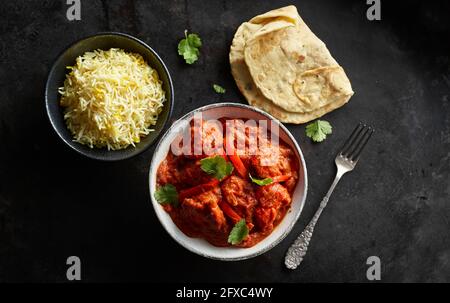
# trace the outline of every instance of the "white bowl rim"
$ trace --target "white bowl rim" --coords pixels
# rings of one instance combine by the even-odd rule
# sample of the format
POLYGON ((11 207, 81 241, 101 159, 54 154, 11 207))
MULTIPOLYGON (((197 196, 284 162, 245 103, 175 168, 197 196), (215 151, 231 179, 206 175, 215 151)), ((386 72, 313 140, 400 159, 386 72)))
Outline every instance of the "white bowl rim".
POLYGON ((168 128, 160 139, 155 148, 150 165, 148 183, 150 196, 153 208, 161 224, 169 235, 180 245, 192 252, 201 256, 211 259, 223 261, 236 261, 248 259, 258 256, 270 250, 280 243, 290 232, 298 220, 302 212, 306 199, 308 188, 308 179, 306 165, 302 151, 295 138, 287 128, 277 119, 271 115, 257 108, 245 104, 229 102, 223 102, 202 106, 187 113, 178 119, 168 128), (164 220, 156 209, 156 207, 162 207, 155 200, 151 188, 152 182, 156 182, 156 180, 152 180, 152 168, 155 167, 156 156, 156 152, 160 147, 165 138, 169 135, 179 121, 183 120, 191 116, 195 113, 219 107, 230 107, 228 106, 244 108, 261 114, 269 119, 274 121, 288 136, 293 143, 299 155, 303 170, 304 192, 300 202, 301 203, 300 208, 290 224, 282 233, 282 234, 271 243, 262 249, 250 254, 237 257, 219 257, 206 253, 201 250, 189 245, 186 245, 176 237, 173 233, 169 231, 164 220))

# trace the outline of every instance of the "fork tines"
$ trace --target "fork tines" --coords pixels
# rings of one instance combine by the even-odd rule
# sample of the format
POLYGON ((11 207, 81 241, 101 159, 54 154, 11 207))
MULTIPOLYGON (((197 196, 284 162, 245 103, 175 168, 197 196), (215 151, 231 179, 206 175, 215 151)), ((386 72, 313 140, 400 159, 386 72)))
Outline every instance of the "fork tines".
POLYGON ((354 162, 357 162, 364 147, 366 145, 374 131, 374 128, 365 124, 360 122, 347 140, 341 150, 340 155, 354 162))

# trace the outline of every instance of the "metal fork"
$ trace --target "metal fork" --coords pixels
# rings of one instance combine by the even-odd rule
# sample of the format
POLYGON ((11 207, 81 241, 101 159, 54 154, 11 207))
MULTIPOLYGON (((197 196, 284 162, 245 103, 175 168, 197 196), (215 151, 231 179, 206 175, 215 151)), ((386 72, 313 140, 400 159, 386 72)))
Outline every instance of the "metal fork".
POLYGON ((316 224, 322 212, 326 206, 333 191, 342 176, 346 173, 353 170, 360 158, 361 153, 375 129, 360 122, 351 135, 344 144, 341 150, 335 158, 335 162, 337 169, 336 176, 326 195, 321 202, 320 206, 309 223, 304 230, 287 251, 285 258, 285 266, 290 269, 295 269, 299 266, 306 254, 316 224))

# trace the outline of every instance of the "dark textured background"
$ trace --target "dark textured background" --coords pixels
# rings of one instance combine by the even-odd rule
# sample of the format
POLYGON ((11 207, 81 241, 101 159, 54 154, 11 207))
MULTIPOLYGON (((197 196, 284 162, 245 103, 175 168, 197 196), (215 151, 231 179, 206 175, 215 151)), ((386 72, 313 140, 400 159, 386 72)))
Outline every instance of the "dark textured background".
POLYGON ((365 18, 366 0, 342 1, 82 1, 82 21, 68 22, 65 16, 67 6, 64 0, 44 1, 1 1, 0 11, 0 281, 65 281, 66 258, 73 254, 82 259, 82 280, 87 281, 213 281, 221 282, 260 281, 293 282, 366 281, 366 259, 373 254, 382 260, 382 281, 450 281, 450 203, 449 199, 450 135, 449 93, 450 89, 449 5, 441 1, 405 1, 394 7, 392 1, 382 0, 382 20, 370 22, 365 18), (345 69, 356 93, 349 104, 325 116, 333 125, 333 135, 321 144, 313 144, 304 136, 304 126, 289 126, 303 149, 309 173, 309 190, 306 207, 292 233, 279 245, 266 254, 250 260, 231 263, 208 260, 188 252, 172 240, 159 223, 153 211, 148 193, 147 176, 153 148, 132 159, 114 163, 103 163, 87 159, 70 150, 55 134, 46 117, 43 97, 45 80, 50 66, 62 49, 79 38, 102 31, 120 31, 134 35, 150 44, 165 60, 174 80, 176 103, 172 119, 202 105, 223 101, 244 102, 229 72, 228 53, 233 35, 238 25, 256 15, 293 2, 310 28, 328 45, 332 54, 345 69), (339 146, 360 119, 374 125, 377 130, 356 170, 342 179, 318 225, 307 259, 298 271, 287 271, 281 261, 289 245, 310 219, 335 174, 333 159, 339 146), (176 46, 185 28, 200 34, 204 43, 199 61, 192 66, 186 65, 177 54, 176 46), (211 87, 212 83, 222 84, 228 91, 224 96, 216 95, 211 87))

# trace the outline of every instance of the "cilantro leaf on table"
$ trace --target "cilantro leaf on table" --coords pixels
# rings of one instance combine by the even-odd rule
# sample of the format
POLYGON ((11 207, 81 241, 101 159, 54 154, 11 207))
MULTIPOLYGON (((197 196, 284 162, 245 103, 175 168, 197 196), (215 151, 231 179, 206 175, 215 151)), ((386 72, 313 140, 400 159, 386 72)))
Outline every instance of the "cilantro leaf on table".
POLYGON ((249 234, 249 230, 246 224, 246 219, 242 219, 238 222, 237 222, 231 231, 228 238, 228 243, 235 245, 241 243, 247 236, 249 234))
POLYGON ((263 186, 271 184, 273 181, 273 179, 269 177, 264 179, 259 179, 253 178, 249 173, 249 176, 252 182, 260 186, 263 186))
POLYGON ((188 35, 188 33, 186 29, 185 32, 185 38, 180 41, 178 45, 178 54, 182 56, 187 64, 192 64, 196 61, 197 61, 200 53, 199 49, 202 45, 202 43, 200 37, 196 34, 192 33, 188 35))
POLYGON ((154 196, 158 203, 163 204, 161 205, 171 204, 175 206, 177 206, 179 202, 178 199, 178 193, 174 185, 170 184, 166 184, 166 185, 160 187, 155 191, 154 196))
POLYGON ((328 121, 322 120, 316 120, 306 126, 306 136, 310 138, 315 142, 322 142, 325 138, 326 140, 326 136, 332 133, 332 127, 328 121))
POLYGON ((218 155, 219 156, 210 157, 200 160, 202 170, 207 173, 214 176, 216 179, 221 180, 225 177, 231 174, 234 168, 232 164, 231 163, 226 161, 223 157, 218 155))
POLYGON ((213 84, 213 87, 216 93, 220 94, 224 94, 226 91, 226 89, 221 86, 217 84, 213 84))

